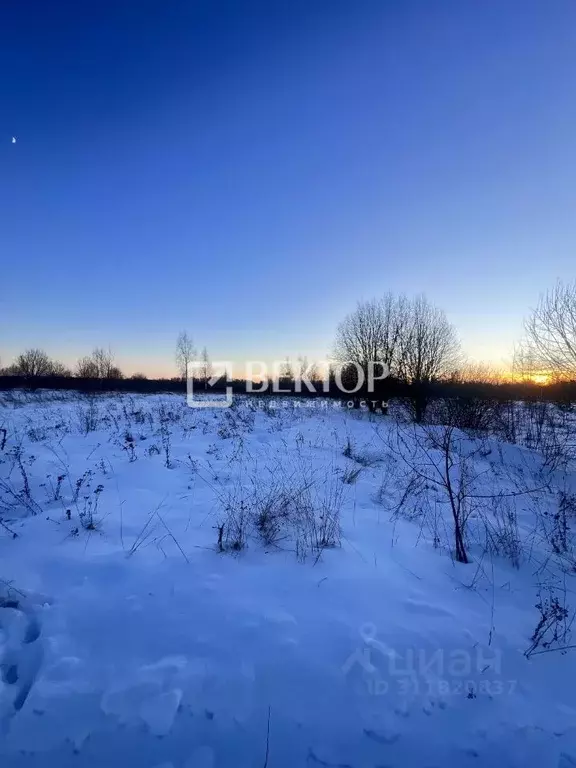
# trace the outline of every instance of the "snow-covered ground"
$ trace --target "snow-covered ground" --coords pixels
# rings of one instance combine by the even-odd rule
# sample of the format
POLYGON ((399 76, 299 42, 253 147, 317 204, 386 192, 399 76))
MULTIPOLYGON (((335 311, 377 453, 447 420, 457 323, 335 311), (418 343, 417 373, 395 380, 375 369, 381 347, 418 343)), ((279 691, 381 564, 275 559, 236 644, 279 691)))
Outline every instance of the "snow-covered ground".
MULTIPOLYGON (((451 507, 434 466, 442 457, 425 432, 386 418, 315 403, 307 408, 287 399, 274 409, 255 400, 236 401, 232 409, 190 409, 179 396, 64 398, 47 394, 7 400, 0 408, 0 609, 0 766, 8 768, 113 768, 344 767, 535 766, 557 768, 576 766, 576 651, 553 651, 552 628, 530 658, 525 655, 541 615, 535 603, 557 597, 573 606, 571 516, 558 517, 559 499, 570 499, 576 487, 573 470, 542 470, 542 458, 527 448, 455 434, 454 484, 469 515, 468 564, 457 563, 452 555, 451 507)), ((567 644, 569 632, 555 642, 567 644)))

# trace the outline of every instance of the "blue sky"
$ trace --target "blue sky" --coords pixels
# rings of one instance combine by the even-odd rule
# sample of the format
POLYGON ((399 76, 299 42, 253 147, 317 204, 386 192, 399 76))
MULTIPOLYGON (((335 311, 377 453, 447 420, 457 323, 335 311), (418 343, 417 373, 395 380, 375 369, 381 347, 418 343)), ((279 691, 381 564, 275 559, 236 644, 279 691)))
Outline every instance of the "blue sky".
POLYGON ((172 376, 175 338, 184 327, 218 359, 269 359, 302 353, 318 358, 330 350, 336 323, 361 300, 390 291, 425 294, 448 312, 470 356, 497 362, 510 353, 527 310, 556 278, 575 278, 576 214, 576 4, 571 0, 233 0, 87 0, 83 2, 5 0, 0 7, 0 350, 4 364, 25 347, 40 346, 69 364, 96 345, 111 346, 124 369, 172 376))

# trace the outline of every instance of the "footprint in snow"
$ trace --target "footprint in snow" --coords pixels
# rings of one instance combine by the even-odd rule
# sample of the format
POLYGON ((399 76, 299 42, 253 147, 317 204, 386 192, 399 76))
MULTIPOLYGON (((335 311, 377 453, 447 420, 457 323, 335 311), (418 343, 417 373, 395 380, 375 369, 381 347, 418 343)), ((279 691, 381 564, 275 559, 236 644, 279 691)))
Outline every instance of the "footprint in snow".
POLYGON ((400 737, 400 733, 395 731, 390 730, 385 732, 379 732, 369 729, 364 729, 364 734, 370 739, 378 743, 385 745, 390 745, 396 742, 400 737))
POLYGON ((353 766, 347 763, 341 763, 331 762, 323 759, 316 755, 312 749, 310 748, 308 752, 306 765, 311 767, 314 766, 321 766, 324 768, 353 768, 353 766))
POLYGON ((10 721, 23 707, 35 681, 42 661, 43 653, 41 639, 41 621, 32 603, 27 597, 17 594, 10 596, 0 594, 0 631, 4 639, 0 647, 0 728, 5 729, 10 721))

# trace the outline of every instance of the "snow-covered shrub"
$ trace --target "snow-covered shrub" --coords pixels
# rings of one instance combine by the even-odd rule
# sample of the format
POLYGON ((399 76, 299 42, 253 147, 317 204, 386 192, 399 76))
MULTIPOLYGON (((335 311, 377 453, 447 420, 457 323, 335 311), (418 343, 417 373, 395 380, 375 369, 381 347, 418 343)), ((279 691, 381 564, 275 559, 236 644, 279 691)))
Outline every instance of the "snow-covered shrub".
POLYGON ((37 515, 43 511, 33 496, 29 473, 30 468, 37 458, 32 455, 26 455, 21 445, 17 445, 7 452, 4 458, 0 459, 0 466, 3 470, 0 476, 0 513, 5 512, 18 516, 25 514, 37 515))
POLYGON ((63 482, 66 477, 66 474, 57 475, 55 484, 51 474, 47 474, 46 477, 47 482, 42 484, 45 489, 47 495, 48 501, 59 501, 61 497, 62 485, 63 482))
POLYGON ((277 416, 277 412, 275 407, 274 402, 270 397, 266 396, 261 396, 259 399, 259 406, 262 413, 268 417, 273 418, 277 416))
POLYGON ((90 531, 96 530, 100 522, 98 518, 98 510, 99 498, 104 489, 104 485, 98 485, 94 490, 92 494, 84 497, 84 503, 82 509, 79 513, 79 516, 82 527, 90 531))
POLYGON ((80 431, 85 435, 97 429, 100 421, 100 417, 98 405, 95 398, 89 398, 87 406, 80 403, 76 406, 76 413, 80 431))
POLYGON ((171 432, 169 426, 172 420, 162 407, 159 412, 160 422, 160 426, 159 431, 162 447, 164 453, 165 459, 164 463, 167 469, 171 469, 173 465, 172 463, 171 448, 171 432))
POLYGON ((538 601, 535 606, 539 612, 539 619, 530 639, 530 644, 524 654, 528 658, 535 654, 553 651, 566 651, 570 645, 572 626, 575 616, 567 602, 567 594, 565 586, 560 589, 552 585, 541 585, 538 594, 538 601))
MULTIPOLYGON (((437 521, 437 510, 445 511, 452 531, 455 558, 460 562, 469 563, 468 548, 471 537, 488 551, 506 556, 517 566, 520 560, 521 553, 515 505, 517 499, 537 496, 541 489, 521 472, 487 461, 492 451, 485 438, 474 438, 449 425, 427 425, 422 427, 401 427, 386 436, 387 444, 395 462, 392 474, 396 482, 398 493, 391 511, 410 519, 424 518, 424 523, 430 527, 428 517, 433 513, 437 521), (511 487, 509 491, 502 492, 502 482, 511 487)), ((431 529, 437 530, 439 526, 435 522, 431 529)))
POLYGON ((290 494, 279 484, 275 484, 255 499, 255 508, 253 514, 253 523, 264 545, 269 546, 278 546, 282 540, 286 537, 289 524, 292 501, 290 494))
POLYGON ((565 491, 559 491, 556 504, 552 510, 548 509, 538 515, 541 523, 545 538, 548 542, 554 555, 563 557, 571 553, 572 549, 572 534, 570 525, 576 513, 576 496, 565 491))
POLYGON ((250 498, 239 481, 231 488, 221 487, 217 492, 222 508, 221 513, 216 527, 218 532, 218 550, 222 552, 227 551, 239 552, 246 546, 251 518, 250 498))
POLYGON ((576 436, 570 416, 567 412, 561 410, 553 403, 541 401, 528 401, 523 404, 523 433, 521 443, 543 455, 543 469, 552 472, 564 467, 572 455, 576 436))
POLYGON ((428 410, 427 422, 452 426, 464 431, 473 433, 490 431, 494 424, 495 413, 497 409, 497 404, 493 399, 472 397, 456 397, 452 398, 443 398, 434 402, 428 410))
POLYGON ((353 445, 350 437, 348 437, 347 440, 346 444, 342 453, 343 456, 351 459, 353 455, 353 445))
POLYGON ((354 484, 358 478, 362 470, 362 467, 355 468, 351 467, 344 470, 342 475, 342 479, 345 484, 354 484))
POLYGON ((128 455, 130 462, 134 462, 137 458, 136 451, 136 444, 135 439, 132 433, 126 430, 123 441, 122 448, 128 455))
POLYGON ((340 545, 340 517, 344 496, 344 487, 337 472, 330 468, 323 473, 319 470, 314 470, 301 459, 295 466, 278 463, 267 473, 254 469, 244 484, 239 478, 232 487, 218 485, 215 489, 222 512, 216 527, 218 534, 218 550, 223 551, 244 549, 250 535, 261 541, 267 546, 279 546, 283 544, 294 549, 299 559, 304 560, 311 553, 318 558, 324 549, 340 545))
POLYGON ((362 449, 358 449, 354 444, 350 437, 348 437, 342 455, 350 459, 363 467, 370 467, 376 465, 381 459, 380 455, 366 447, 362 449))
POLYGON ((44 425, 36 425, 38 426, 29 427, 26 432, 28 439, 32 442, 40 442, 46 440, 48 436, 48 428, 44 425))
POLYGON ((492 554, 505 557, 518 569, 522 559, 522 544, 519 533, 517 515, 513 500, 496 494, 488 501, 485 513, 482 517, 482 522, 484 526, 485 538, 484 546, 486 551, 492 554))
POLYGON ((255 414, 252 410, 239 407, 232 407, 225 410, 218 428, 217 433, 220 438, 225 439, 239 437, 247 431, 250 432, 254 429, 255 414))
POLYGON ((83 488, 89 488, 93 474, 92 470, 86 470, 76 481, 73 493, 73 497, 72 499, 74 503, 77 503, 81 492, 83 488))
POLYGON ((291 522, 295 532, 296 546, 296 552, 299 559, 304 560, 309 553, 316 554, 317 559, 324 549, 339 546, 341 539, 341 531, 340 520, 344 497, 344 485, 337 481, 336 473, 328 471, 322 479, 315 482, 305 482, 297 495, 291 522))
POLYGON ((517 443, 522 429, 522 408, 519 402, 512 400, 496 402, 494 414, 494 421, 492 429, 493 433, 501 439, 505 441, 513 444, 517 443))
POLYGON ((468 564, 467 543, 467 529, 470 516, 480 507, 475 497, 477 482, 482 471, 474 465, 481 449, 481 444, 470 440, 452 426, 433 425, 423 427, 400 427, 392 433, 388 433, 388 449, 398 459, 401 487, 400 501, 396 505, 395 513, 411 517, 421 516, 430 508, 432 496, 434 502, 445 507, 451 519, 455 559, 460 562, 468 564))

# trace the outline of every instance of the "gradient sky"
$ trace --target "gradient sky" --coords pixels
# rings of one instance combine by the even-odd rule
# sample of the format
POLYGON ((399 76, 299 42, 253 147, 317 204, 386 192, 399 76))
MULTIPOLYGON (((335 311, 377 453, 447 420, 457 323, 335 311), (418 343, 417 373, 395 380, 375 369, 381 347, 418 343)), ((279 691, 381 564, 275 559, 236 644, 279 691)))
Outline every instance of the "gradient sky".
POLYGON ((96 345, 111 346, 124 370, 173 375, 175 336, 184 327, 217 359, 268 359, 301 353, 319 358, 330 350, 336 324, 357 302, 387 292, 426 293, 453 321, 470 356, 498 362, 510 353, 528 309, 557 278, 574 279, 576 268, 576 4, 572 0, 117 0, 1 0, 0 13, 0 353, 3 365, 25 347, 39 346, 69 364, 96 345))

